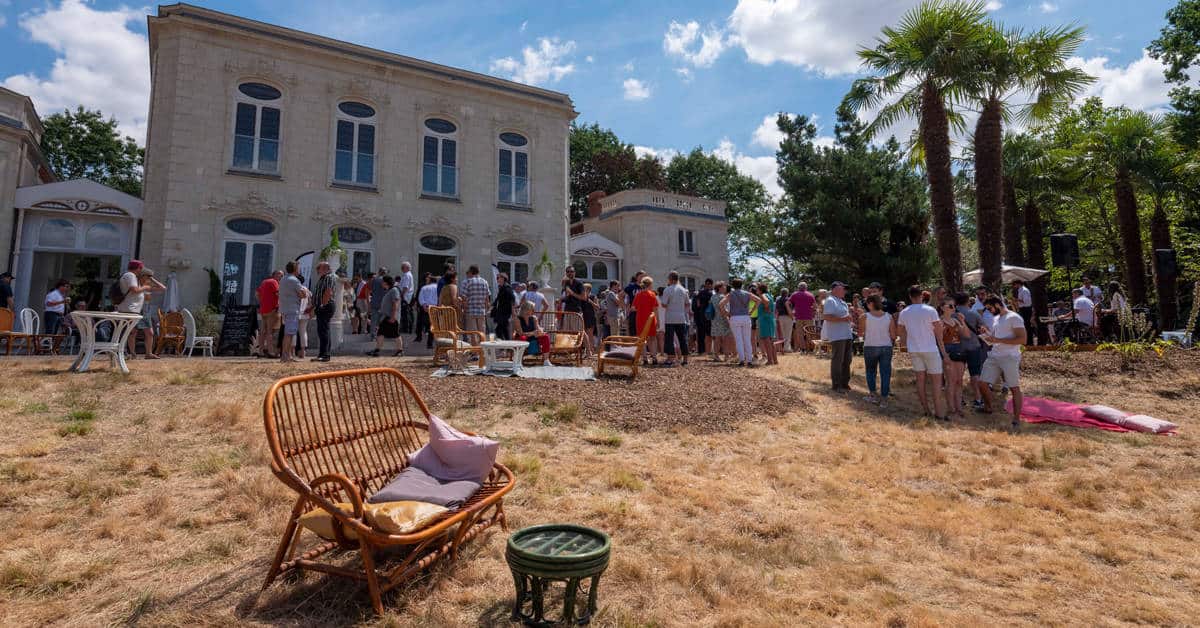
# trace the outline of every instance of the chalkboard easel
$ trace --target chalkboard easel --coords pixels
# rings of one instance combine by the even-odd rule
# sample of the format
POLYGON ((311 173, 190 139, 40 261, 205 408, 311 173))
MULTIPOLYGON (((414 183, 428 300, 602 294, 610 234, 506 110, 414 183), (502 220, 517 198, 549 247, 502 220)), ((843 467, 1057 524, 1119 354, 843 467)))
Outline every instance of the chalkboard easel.
POLYGON ((246 306, 225 306, 221 330, 217 355, 249 355, 251 342, 257 329, 257 307, 253 305, 246 306))

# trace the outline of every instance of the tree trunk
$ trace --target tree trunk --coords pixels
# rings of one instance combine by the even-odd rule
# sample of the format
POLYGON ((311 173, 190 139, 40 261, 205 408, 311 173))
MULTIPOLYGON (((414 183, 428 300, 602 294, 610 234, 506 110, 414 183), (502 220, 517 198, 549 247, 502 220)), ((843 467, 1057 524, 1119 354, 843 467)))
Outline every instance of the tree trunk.
MULTIPOLYGON (((1176 280, 1176 276, 1166 276, 1159 273, 1157 263, 1153 264, 1155 285, 1159 308, 1159 317, 1161 329, 1166 330, 1173 330, 1176 326, 1178 315, 1176 280)), ((1155 210, 1152 218, 1151 229, 1152 250, 1173 248, 1171 240, 1170 227, 1163 204, 1162 196, 1155 195, 1155 210)))
POLYGON ((920 131, 925 154, 926 168, 929 186, 931 212, 943 284, 952 293, 960 290, 962 286, 962 270, 956 207, 951 167, 949 125, 945 107, 938 89, 928 80, 922 88, 920 131))
POLYGON ((986 102, 978 120, 974 135, 975 149, 975 182, 977 225, 977 238, 983 283, 998 294, 1002 286, 1001 272, 1003 232, 1001 203, 1003 194, 1002 136, 1001 106, 997 99, 993 98, 986 102))
POLYGON ((1126 270, 1126 287, 1131 305, 1146 305, 1147 296, 1140 225, 1137 207, 1137 202, 1128 168, 1122 167, 1117 171, 1113 188, 1122 253, 1126 270))
MULTIPOLYGON (((1031 198, 1025 205, 1023 212, 1027 254, 1027 263, 1031 268, 1045 269, 1045 244, 1043 238, 1043 229, 1040 213, 1040 208, 1031 198)), ((1048 315, 1047 277, 1043 276, 1029 284, 1034 311, 1035 321, 1037 317, 1048 315)), ((1039 322, 1035 322, 1039 345, 1049 344, 1048 326, 1039 322)))
POLYGON ((1004 261, 1010 265, 1021 266, 1026 266, 1026 258, 1022 244, 1022 219, 1012 180, 1006 176, 1003 180, 1004 202, 1004 216, 1003 220, 1005 249, 1004 254, 1004 261))

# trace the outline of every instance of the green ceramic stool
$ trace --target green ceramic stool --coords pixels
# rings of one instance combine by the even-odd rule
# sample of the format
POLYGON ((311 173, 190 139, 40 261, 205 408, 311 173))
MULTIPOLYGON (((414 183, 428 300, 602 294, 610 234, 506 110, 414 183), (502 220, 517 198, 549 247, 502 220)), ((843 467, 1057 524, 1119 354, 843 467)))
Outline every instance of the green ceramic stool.
POLYGON ((582 625, 589 623, 596 610, 599 579, 608 564, 611 542, 605 533, 587 527, 571 524, 545 524, 522 529, 512 534, 507 543, 506 558, 512 572, 516 589, 516 596, 512 616, 513 621, 521 620, 528 626, 547 626, 555 623, 544 618, 544 595, 552 582, 561 581, 565 583, 563 615, 560 620, 563 624, 582 625), (582 592, 580 582, 590 578, 586 593, 586 608, 580 615, 576 608, 582 592))

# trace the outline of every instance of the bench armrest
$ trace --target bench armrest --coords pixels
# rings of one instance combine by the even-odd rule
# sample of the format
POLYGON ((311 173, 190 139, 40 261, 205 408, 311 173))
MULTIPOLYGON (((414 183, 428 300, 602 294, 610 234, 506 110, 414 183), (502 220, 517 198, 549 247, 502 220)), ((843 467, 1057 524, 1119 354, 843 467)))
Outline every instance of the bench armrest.
POLYGON ((370 532, 371 528, 364 522, 363 498, 359 490, 345 475, 338 473, 333 473, 318 477, 310 483, 307 498, 317 506, 331 514, 340 525, 333 525, 332 528, 338 543, 344 546, 354 544, 344 534, 342 525, 350 525, 360 536, 366 532, 370 532), (323 496, 318 489, 322 485, 331 483, 337 484, 347 496, 353 508, 353 512, 349 515, 323 496))
POLYGON ((639 337, 631 336, 610 336, 603 339, 601 343, 636 343, 640 341, 639 337))

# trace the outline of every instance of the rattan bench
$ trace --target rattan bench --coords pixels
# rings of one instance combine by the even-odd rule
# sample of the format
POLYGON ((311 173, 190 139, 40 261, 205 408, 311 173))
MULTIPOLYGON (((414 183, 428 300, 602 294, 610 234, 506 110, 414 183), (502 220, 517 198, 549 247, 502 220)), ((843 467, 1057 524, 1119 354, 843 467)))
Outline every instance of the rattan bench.
POLYGON ((498 522, 506 528, 502 497, 515 486, 512 472, 497 462, 479 490, 461 507, 447 513, 419 531, 403 535, 390 534, 371 528, 363 517, 363 503, 408 465, 408 456, 422 447, 427 438, 429 410, 409 381, 395 369, 373 368, 292 376, 275 382, 265 396, 263 410, 266 435, 271 454, 273 475, 299 494, 264 585, 264 591, 279 575, 292 570, 318 571, 366 582, 374 611, 383 614, 382 595, 447 555, 453 560, 463 544, 498 522), (298 520, 303 514, 317 508, 330 512, 340 525, 334 525, 335 541, 320 541, 296 555, 303 543, 298 520), (382 548, 403 548, 396 564, 378 570, 375 553, 382 548), (357 550, 362 568, 353 569, 320 559, 357 550), (353 513, 344 512, 334 505, 338 502, 353 504, 353 513))

